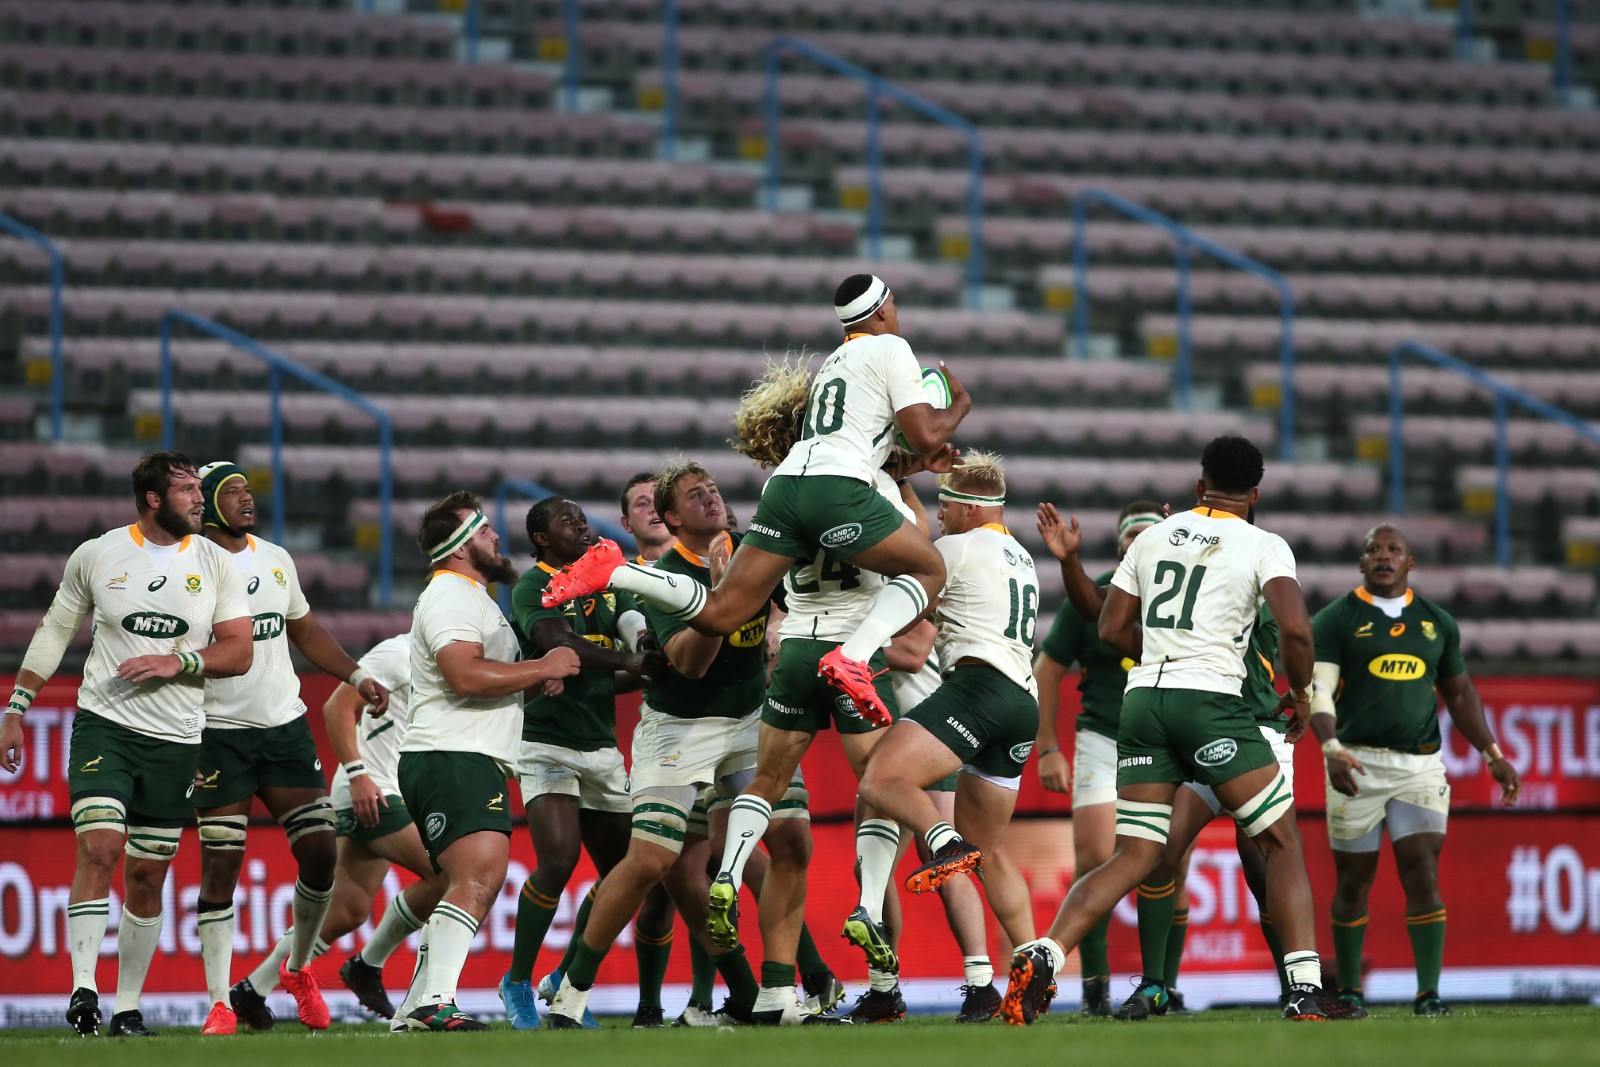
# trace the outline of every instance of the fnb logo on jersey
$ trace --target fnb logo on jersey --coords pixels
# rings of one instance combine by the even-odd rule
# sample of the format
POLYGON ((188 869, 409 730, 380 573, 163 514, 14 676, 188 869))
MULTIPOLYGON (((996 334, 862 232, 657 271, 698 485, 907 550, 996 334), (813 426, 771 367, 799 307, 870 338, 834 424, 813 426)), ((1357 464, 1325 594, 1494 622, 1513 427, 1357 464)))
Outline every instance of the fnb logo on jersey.
POLYGON ((1369 662, 1369 672, 1376 677, 1388 680, 1408 680, 1422 677, 1426 669, 1426 664, 1419 657, 1403 654, 1391 654, 1376 658, 1369 662))
POLYGON ((1213 741, 1196 750, 1194 757, 1194 761, 1204 766, 1219 766, 1228 762, 1237 754, 1238 748, 1237 742, 1232 739, 1223 738, 1213 741))
POLYGON ((120 624, 125 631, 139 636, 156 637, 177 637, 188 633, 190 627, 185 620, 171 615, 155 612, 139 612, 124 617, 120 624))
POLYGON ((284 615, 269 612, 258 614, 253 617, 253 640, 262 641, 274 639, 283 633, 285 624, 284 615))

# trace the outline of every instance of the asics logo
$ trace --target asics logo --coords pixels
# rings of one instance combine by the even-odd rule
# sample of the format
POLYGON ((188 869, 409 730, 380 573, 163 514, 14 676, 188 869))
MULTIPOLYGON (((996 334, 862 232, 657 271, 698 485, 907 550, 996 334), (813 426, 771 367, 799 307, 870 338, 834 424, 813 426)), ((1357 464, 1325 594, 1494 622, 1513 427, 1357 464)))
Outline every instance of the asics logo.
POLYGON ((163 575, 154 580, 147 586, 147 590, 153 592, 162 588, 167 581, 167 577, 163 575))

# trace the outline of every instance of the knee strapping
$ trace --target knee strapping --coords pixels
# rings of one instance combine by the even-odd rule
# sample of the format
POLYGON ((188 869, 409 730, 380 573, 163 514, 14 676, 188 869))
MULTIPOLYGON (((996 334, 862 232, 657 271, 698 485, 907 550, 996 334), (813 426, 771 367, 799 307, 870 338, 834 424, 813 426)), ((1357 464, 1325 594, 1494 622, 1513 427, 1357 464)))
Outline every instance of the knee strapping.
POLYGON ((248 822, 248 814, 202 817, 198 818, 198 835, 202 847, 225 851, 244 851, 246 843, 248 822))
POLYGON ((632 815, 632 838, 648 842, 666 849, 676 854, 681 853, 688 824, 688 813, 678 805, 655 799, 635 805, 632 815))
POLYGON ((286 833, 289 844, 292 845, 308 834, 323 832, 333 833, 335 826, 333 810, 329 798, 323 797, 317 800, 290 810, 279 817, 279 821, 286 833))
POLYGON ((1134 837, 1152 841, 1164 845, 1169 835, 1173 805, 1120 799, 1116 802, 1115 833, 1119 836, 1134 837))
POLYGON ((80 798, 72 803, 70 811, 75 833, 83 833, 96 830, 113 830, 123 834, 127 831, 125 803, 121 800, 110 796, 92 796, 80 798))
POLYGON ((170 862, 175 856, 181 840, 182 827, 164 827, 130 826, 125 847, 125 854, 131 858, 170 862))
POLYGON ((797 773, 778 802, 772 805, 771 818, 775 820, 784 819, 809 819, 809 793, 801 776, 797 773))
POLYGON ((1293 792, 1280 770, 1267 786, 1243 805, 1230 813, 1247 836, 1253 837, 1258 835, 1278 820, 1293 805, 1293 792))

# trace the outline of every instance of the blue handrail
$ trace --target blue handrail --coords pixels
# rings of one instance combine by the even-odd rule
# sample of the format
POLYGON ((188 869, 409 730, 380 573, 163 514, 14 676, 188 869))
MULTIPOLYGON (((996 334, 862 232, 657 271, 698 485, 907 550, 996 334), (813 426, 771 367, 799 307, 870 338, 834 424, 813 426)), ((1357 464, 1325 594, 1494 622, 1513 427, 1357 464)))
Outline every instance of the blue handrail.
POLYGON ((1475 0, 1458 0, 1455 30, 1455 59, 1460 60, 1468 60, 1473 58, 1472 38, 1475 0))
POLYGON ((1073 201, 1073 251, 1075 270, 1075 287, 1072 315, 1076 354, 1081 359, 1087 357, 1089 313, 1088 260, 1086 234, 1088 206, 1093 203, 1109 207, 1137 221, 1164 230, 1175 239, 1176 299, 1178 343, 1176 383, 1178 405, 1186 410, 1190 407, 1192 371, 1189 281, 1191 249, 1199 250, 1235 269, 1262 279, 1277 291, 1280 307, 1280 456, 1286 460, 1293 460, 1295 428, 1294 373, 1295 357, 1293 335, 1294 304, 1292 291, 1285 276, 1252 258, 1232 250, 1147 207, 1099 188, 1088 188, 1079 192, 1073 201))
POLYGON ((283 422, 281 407, 281 375, 287 374, 306 384, 337 397, 373 417, 378 423, 380 438, 380 533, 379 606, 386 610, 391 607, 393 587, 393 474, 392 470, 393 422, 386 410, 351 389, 268 348, 252 338, 195 313, 175 308, 165 311, 159 323, 160 335, 163 449, 173 448, 175 425, 172 399, 174 388, 172 328, 175 321, 212 336, 268 364, 271 416, 273 540, 283 543, 285 519, 285 481, 282 458, 283 422))
POLYGON ((477 63, 479 54, 480 26, 480 0, 467 0, 463 29, 464 45, 463 49, 465 61, 471 63, 477 63))
POLYGON ((563 72, 565 110, 570 113, 575 112, 578 106, 580 65, 579 17, 578 0, 563 0, 562 14, 565 49, 563 72))
POLYGON ((867 162, 869 193, 868 216, 868 255, 873 261, 881 256, 884 205, 880 137, 882 96, 964 134, 968 142, 969 188, 968 192, 969 246, 967 269, 968 305, 974 309, 981 308, 983 273, 983 209, 981 187, 983 158, 981 136, 975 126, 953 113, 857 65, 801 39, 787 35, 777 35, 768 43, 765 56, 765 117, 764 128, 766 159, 765 205, 770 212, 778 209, 779 171, 781 154, 778 82, 782 52, 792 51, 834 72, 864 82, 868 92, 867 162))
MULTIPOLYGON (((678 92, 677 88, 679 61, 678 38, 679 17, 676 0, 662 0, 663 35, 661 69, 664 93, 660 155, 667 161, 675 160, 678 125, 678 92)), ((580 83, 580 25, 578 0, 562 0, 562 19, 565 56, 563 62, 563 107, 569 114, 578 110, 580 83)))
POLYGON ((53 440, 59 443, 63 436, 65 367, 62 349, 63 333, 63 311, 64 261, 58 245, 44 234, 5 214, 0 212, 0 229, 36 245, 46 253, 50 261, 51 310, 50 319, 52 369, 51 408, 51 435, 53 440))
MULTIPOLYGON (((510 538, 507 522, 507 506, 510 495, 514 492, 535 500, 557 494, 541 485, 530 480, 514 477, 504 477, 498 485, 495 494, 495 528, 503 543, 508 543, 510 538)), ((617 524, 609 521, 590 519, 590 526, 609 538, 616 541, 628 551, 636 551, 636 545, 633 538, 617 524)), ((503 613, 510 615, 510 590, 502 584, 497 596, 503 613)))
POLYGON ((1403 357, 1412 356, 1438 367, 1462 375, 1493 395, 1493 411, 1496 428, 1496 504, 1495 537, 1497 563, 1502 566, 1510 565, 1509 447, 1507 433, 1507 405, 1513 403, 1545 419, 1564 425, 1600 447, 1600 432, 1595 426, 1565 410, 1507 384, 1479 368, 1421 342, 1403 341, 1394 347, 1389 354, 1390 420, 1389 436, 1390 510, 1397 515, 1403 514, 1405 506, 1405 477, 1403 423, 1405 414, 1401 385, 1403 357))
POLYGON ((1556 9, 1555 40, 1556 50, 1554 71, 1555 87, 1562 106, 1570 106, 1572 99, 1571 89, 1572 73, 1571 44, 1571 9, 1570 0, 1557 0, 1556 9))

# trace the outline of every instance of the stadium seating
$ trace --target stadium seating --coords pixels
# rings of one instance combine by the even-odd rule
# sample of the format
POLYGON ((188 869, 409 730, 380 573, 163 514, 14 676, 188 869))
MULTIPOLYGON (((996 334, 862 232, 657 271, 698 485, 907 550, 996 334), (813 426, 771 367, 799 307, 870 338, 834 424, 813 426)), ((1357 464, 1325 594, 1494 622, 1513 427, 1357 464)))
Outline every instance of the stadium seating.
MULTIPOLYGON (((373 397, 396 421, 398 609, 420 580, 406 532, 426 498, 465 481, 488 493, 500 475, 539 480, 609 519, 621 481, 678 449, 708 460, 746 519, 765 474, 723 450, 734 399, 770 356, 826 353, 838 337, 827 299, 836 280, 863 267, 867 145, 861 86, 792 59, 781 76, 783 212, 763 211, 762 51, 775 32, 794 32, 978 123, 984 138, 984 311, 967 309, 968 187, 965 137, 889 107, 880 140, 890 258, 876 268, 897 289, 906 335, 925 362, 944 357, 980 401, 957 443, 1006 453, 1015 532, 1038 553, 1031 503, 1046 498, 1080 513, 1094 558, 1111 559, 1115 509, 1136 494, 1183 507, 1205 439, 1242 431, 1273 452, 1282 397, 1276 294, 1259 281, 1197 258, 1191 282, 1194 407, 1176 411, 1170 360, 1177 350, 1171 237, 1097 209, 1088 222, 1089 292, 1070 268, 1073 196, 1095 186, 1147 205, 1285 273, 1294 292, 1298 463, 1270 462, 1261 522, 1291 540, 1313 601, 1352 587, 1361 540, 1387 506, 1387 352, 1402 339, 1429 342, 1588 418, 1599 417, 1600 113, 1553 106, 1540 5, 1480 0, 1479 20, 1511 62, 1458 63, 1446 24, 1353 16, 1344 2, 1161 5, 1060 0, 679 0, 681 163, 658 159, 661 29, 655 0, 587 0, 582 7, 582 107, 561 105, 559 0, 484 0, 481 25, 508 42, 516 63, 458 63, 459 34, 433 0, 409 0, 411 15, 360 13, 340 0, 16 1, 0 7, 0 209, 59 239, 67 260, 65 385, 72 442, 43 445, 33 420, 50 378, 44 258, 28 244, 0 240, 0 371, 19 386, 0 401, 0 547, 21 561, 0 585, 0 648, 23 643, 72 541, 128 519, 125 472, 162 429, 155 323, 172 307, 216 318, 373 397), (1095 359, 1068 359, 1068 314, 1088 296, 1095 359)), ((1460 378, 1410 363, 1403 377, 1409 469, 1406 532, 1423 565, 1417 586, 1462 613, 1469 655, 1562 659, 1592 651, 1600 488, 1592 451, 1564 429, 1516 415, 1510 429, 1516 566, 1491 568, 1492 432, 1488 403, 1460 378)), ((373 421, 332 398, 292 387, 284 394, 286 493, 304 579, 339 636, 359 646, 404 626, 403 615, 368 611, 378 457, 373 421)), ((180 327, 176 345, 177 439, 208 458, 235 457, 267 485, 267 405, 259 362, 180 327)), ((1578 35, 1579 76, 1599 65, 1600 47, 1578 35)), ((1041 560, 1050 611, 1061 591, 1054 567, 1041 560)))

